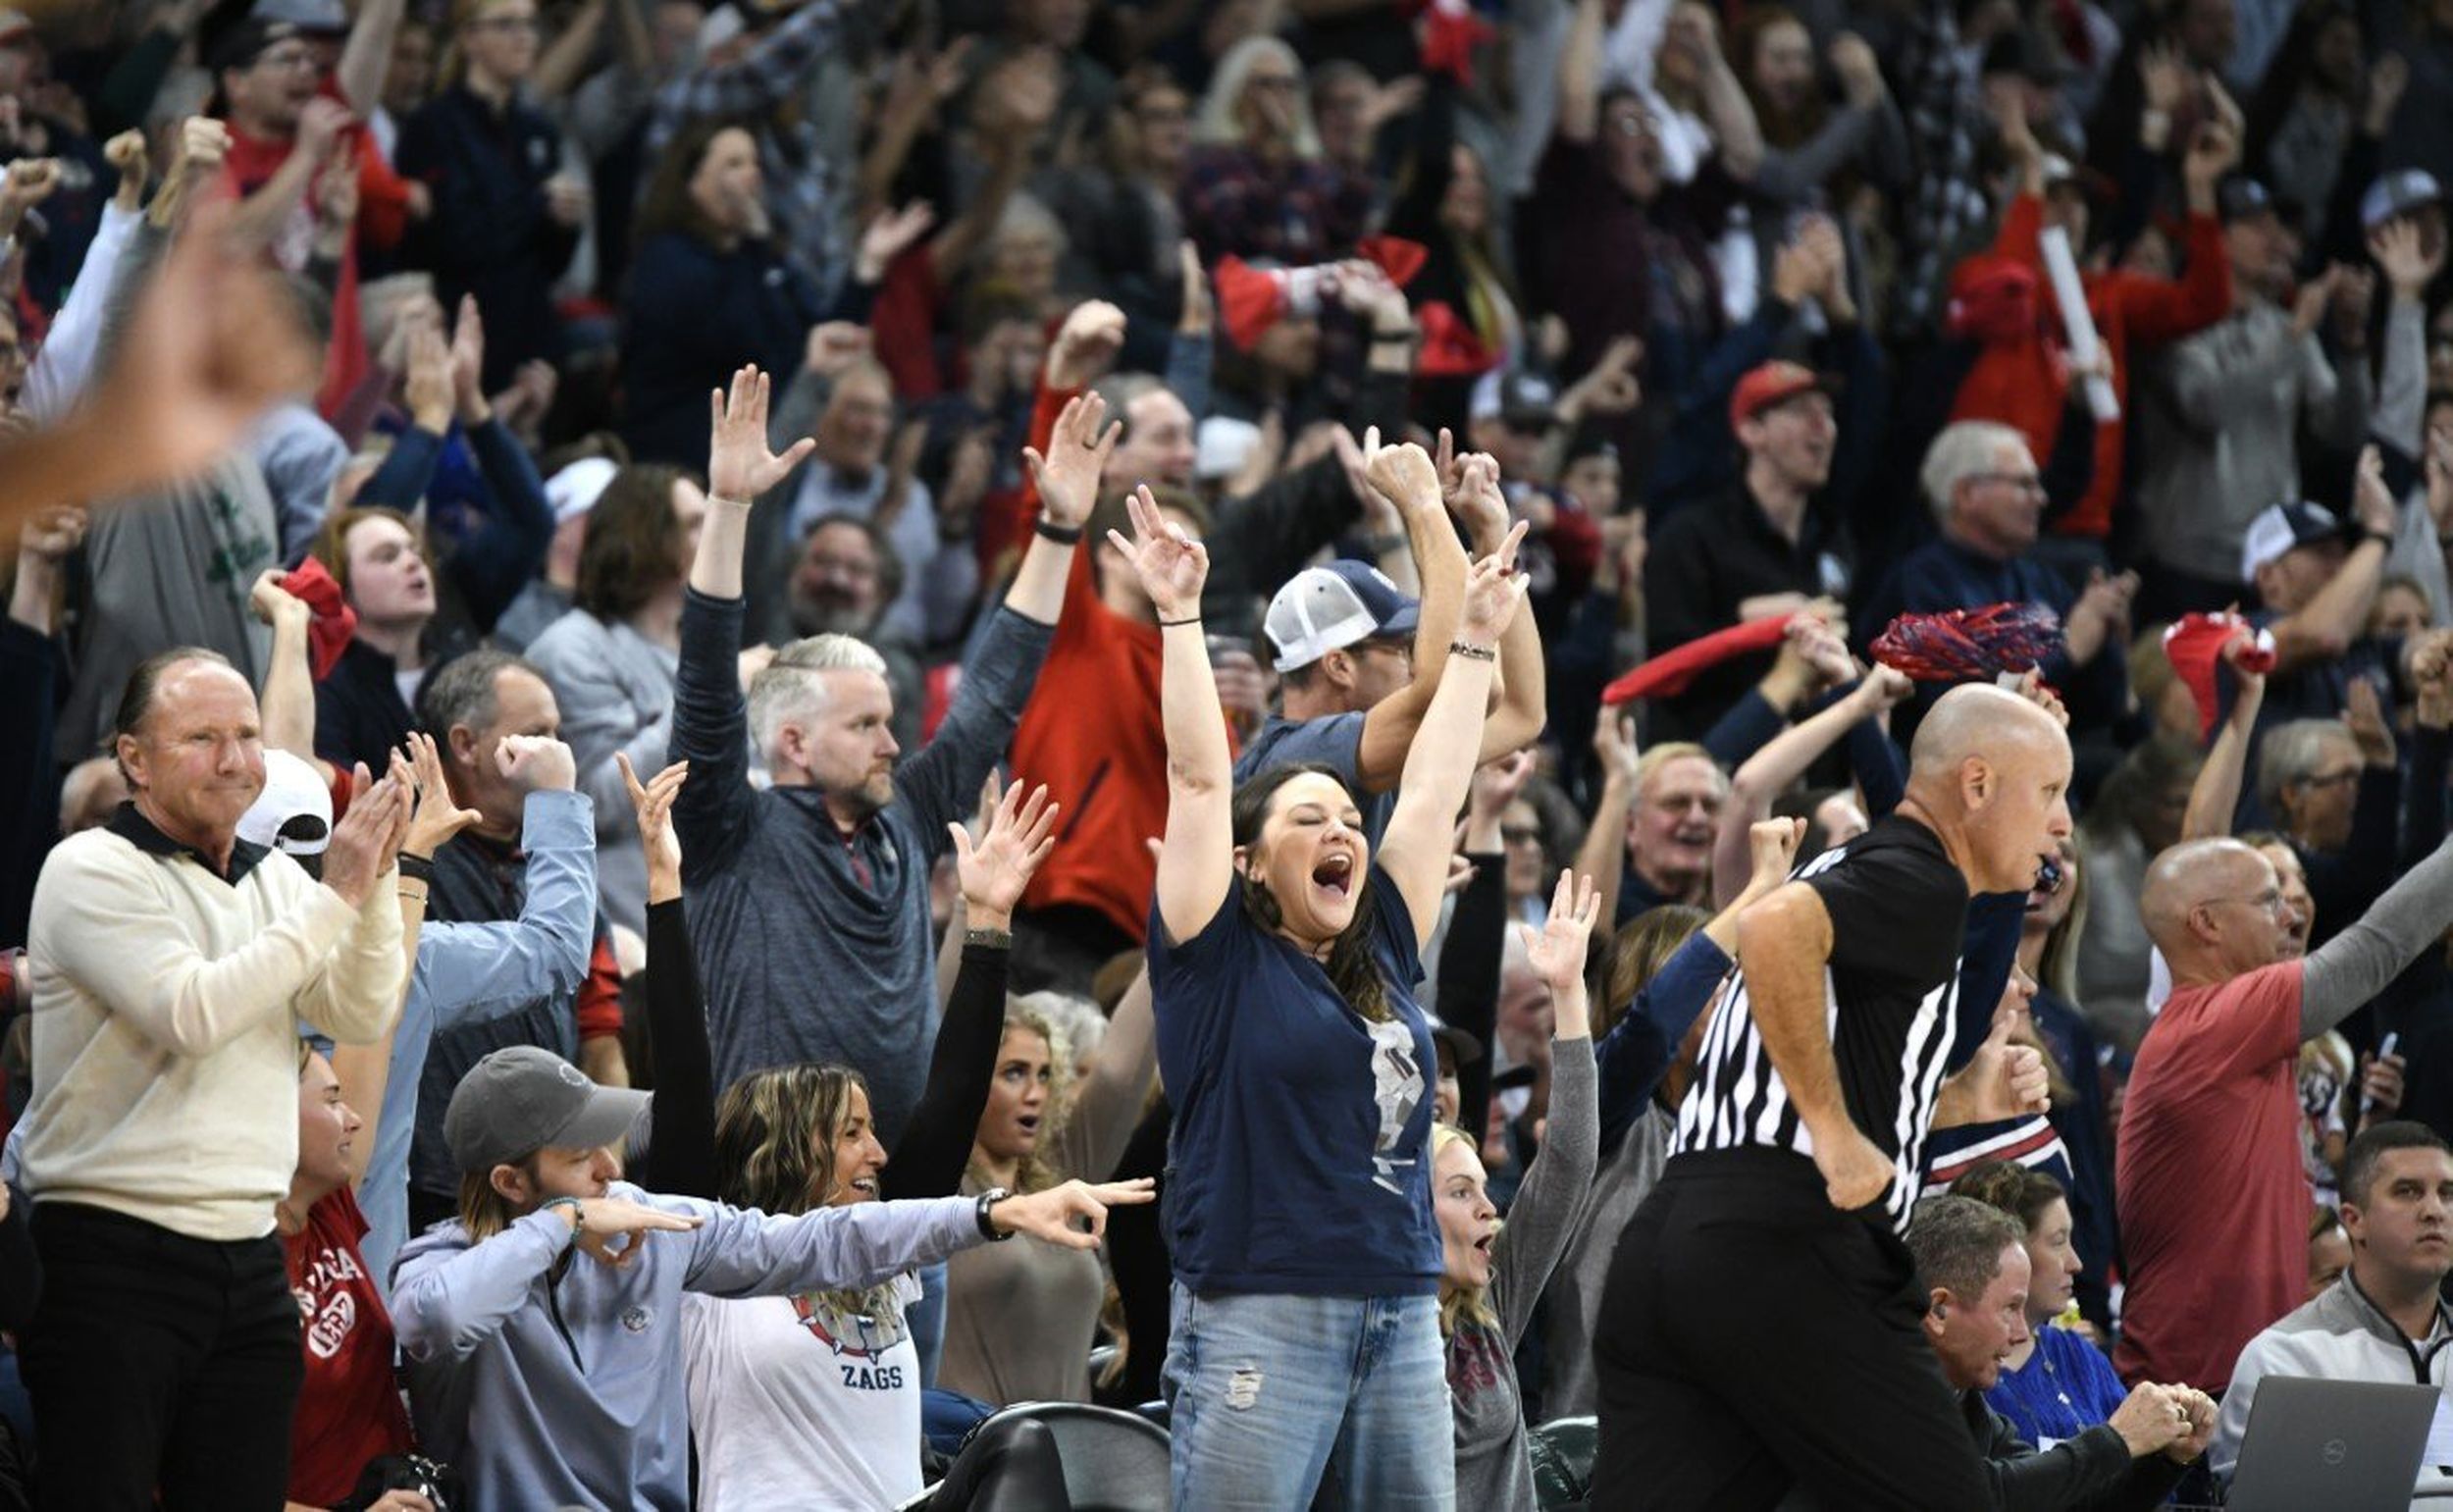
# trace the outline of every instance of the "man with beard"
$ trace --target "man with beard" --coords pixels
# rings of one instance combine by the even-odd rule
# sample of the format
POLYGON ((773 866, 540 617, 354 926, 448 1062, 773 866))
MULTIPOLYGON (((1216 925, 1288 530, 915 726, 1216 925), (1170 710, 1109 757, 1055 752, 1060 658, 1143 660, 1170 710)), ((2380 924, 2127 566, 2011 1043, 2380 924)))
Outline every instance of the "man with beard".
POLYGON ((785 601, 763 639, 769 646, 828 634, 854 637, 872 647, 886 663, 886 678, 895 701, 890 727, 900 747, 917 749, 924 683, 917 647, 885 629, 885 608, 900 597, 906 572, 885 532, 872 521, 848 514, 821 518, 809 532, 786 586, 785 601))
POLYGON ((1663 903, 1709 907, 1712 857, 1719 813, 1729 795, 1730 781, 1702 746, 1687 743, 1673 743, 1647 749, 1637 765, 1637 790, 1626 836, 1626 868, 1620 887, 1616 921, 1623 923, 1663 903))
POLYGON ((2126 1379, 2152 1378, 2220 1392, 2244 1344, 2305 1299, 2309 1186, 2302 1163, 2296 1070, 2301 1044, 2329 1030, 2377 994, 2453 924, 2453 839, 2402 875, 2360 919, 2303 959, 2290 954, 2299 918, 2271 861, 2238 840, 2187 841, 2162 854, 2148 871, 2141 908, 2149 932, 2170 967, 2173 990, 2139 1048, 2116 1141, 2117 1202, 2127 1286, 2117 1363, 2126 1379))

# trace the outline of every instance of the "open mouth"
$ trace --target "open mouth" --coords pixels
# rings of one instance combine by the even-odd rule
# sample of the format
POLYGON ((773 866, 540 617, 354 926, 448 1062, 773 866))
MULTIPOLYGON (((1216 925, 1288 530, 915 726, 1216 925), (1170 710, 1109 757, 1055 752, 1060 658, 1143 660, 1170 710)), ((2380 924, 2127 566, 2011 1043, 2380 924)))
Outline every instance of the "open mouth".
POLYGON ((875 1176, 855 1177, 849 1184, 850 1189, 866 1197, 873 1198, 878 1195, 878 1182, 875 1176))
POLYGON ((1484 1234, 1474 1241, 1474 1247, 1477 1252, 1487 1257, 1491 1253, 1497 1235, 1495 1230, 1484 1234))
POLYGON ((1037 1115, 1021 1115, 1017 1118, 1017 1125, 1024 1134, 1035 1138, 1041 1124, 1041 1117, 1037 1115))
POLYGON ((1315 886, 1343 897, 1350 893, 1353 875, 1353 858, 1349 853, 1338 851, 1325 855, 1313 869, 1312 880, 1315 886))

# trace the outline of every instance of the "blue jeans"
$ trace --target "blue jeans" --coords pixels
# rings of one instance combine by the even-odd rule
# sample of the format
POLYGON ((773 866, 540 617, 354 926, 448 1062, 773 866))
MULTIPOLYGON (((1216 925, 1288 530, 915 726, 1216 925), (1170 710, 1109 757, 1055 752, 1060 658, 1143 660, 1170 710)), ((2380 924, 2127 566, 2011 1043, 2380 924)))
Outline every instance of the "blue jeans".
POLYGON ((1212 1512, 1282 1512, 1317 1505, 1366 1512, 1450 1511, 1454 1505, 1453 1431, 1435 1299, 1430 1295, 1373 1298, 1217 1294, 1197 1297, 1178 1282, 1174 1287, 1164 1385, 1171 1404, 1173 1504, 1212 1512))

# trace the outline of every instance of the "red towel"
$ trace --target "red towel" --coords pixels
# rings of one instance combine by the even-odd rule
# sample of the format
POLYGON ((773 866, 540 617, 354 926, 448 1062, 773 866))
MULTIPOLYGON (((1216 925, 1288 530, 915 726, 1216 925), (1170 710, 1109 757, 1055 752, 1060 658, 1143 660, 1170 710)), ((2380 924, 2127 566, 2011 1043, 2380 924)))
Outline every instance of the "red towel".
MULTIPOLYGON (((2201 742, 2211 736, 2219 711, 2218 670, 2222 664, 2221 650, 2239 630, 2250 627, 2247 619, 2234 613, 2186 613, 2165 633, 2164 648, 2168 660, 2192 696, 2198 711, 2201 742)), ((2239 658, 2247 671, 2261 674, 2271 670, 2277 661, 2273 641, 2270 631, 2255 629, 2251 645, 2239 658)))
POLYGON ((1780 644, 1789 620, 1785 617, 1771 617, 1745 622, 1689 642, 1659 656, 1648 658, 1610 683, 1601 694, 1604 705, 1623 704, 1641 698, 1674 696, 1685 691, 1702 670, 1746 654, 1772 649, 1780 644))
MULTIPOLYGON (((1213 274, 1220 318, 1230 341, 1238 349, 1249 350, 1270 328, 1290 314, 1316 314, 1331 289, 1334 265, 1294 268, 1256 268, 1230 254, 1220 259, 1213 274)), ((1392 235, 1367 237, 1356 244, 1356 256, 1379 267, 1400 289, 1410 283, 1428 257, 1424 245, 1392 235)))
POLYGON ((2062 625, 2054 611, 2037 604, 2003 602, 1979 608, 1899 615, 1869 647, 1875 659, 1922 682, 1989 681, 2004 673, 2022 673, 2041 665, 2059 640, 2062 625))
POLYGON ((358 618, 346 602, 339 585, 320 562, 311 556, 282 578, 282 589, 306 603, 310 611, 309 642, 311 672, 315 681, 325 680, 353 636, 358 618))

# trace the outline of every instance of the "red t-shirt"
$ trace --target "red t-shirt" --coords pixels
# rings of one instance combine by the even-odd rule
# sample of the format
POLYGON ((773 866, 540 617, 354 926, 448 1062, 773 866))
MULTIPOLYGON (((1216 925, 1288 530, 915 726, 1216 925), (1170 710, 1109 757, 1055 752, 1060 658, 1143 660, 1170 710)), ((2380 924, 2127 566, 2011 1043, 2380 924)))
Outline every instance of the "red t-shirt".
POLYGON ((353 1494, 365 1465, 380 1456, 406 1452, 413 1440, 393 1372, 395 1337, 384 1301, 364 1264, 359 1245, 369 1226, 345 1186, 319 1201, 309 1212, 307 1228, 283 1240, 287 1274, 300 1310, 305 1375, 294 1415, 287 1500, 322 1507, 334 1505, 353 1494))
POLYGON ((2117 1212, 2127 1285, 2116 1364, 2123 1378, 2221 1391, 2244 1345, 2306 1299, 2307 1234, 2313 1196, 2301 1160, 2296 1073, 2302 1005, 2303 962, 2278 963, 2218 985, 2178 987, 2156 1018, 2138 1052, 2120 1122, 2116 1161, 2117 1212))

